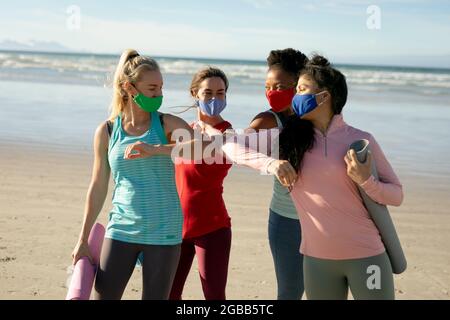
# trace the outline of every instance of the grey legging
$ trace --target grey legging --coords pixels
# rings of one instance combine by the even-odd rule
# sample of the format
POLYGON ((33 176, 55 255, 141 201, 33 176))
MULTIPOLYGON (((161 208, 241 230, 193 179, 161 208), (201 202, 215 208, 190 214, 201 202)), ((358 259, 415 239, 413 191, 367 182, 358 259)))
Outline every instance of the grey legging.
POLYGON ((143 279, 143 283, 142 300, 164 300, 168 299, 172 284, 177 268, 180 255, 180 245, 148 245, 128 243, 107 238, 105 238, 103 245, 100 263, 95 282, 95 290, 94 299, 99 300, 120 300, 128 282, 133 272, 139 254, 143 252, 143 263, 142 267, 143 279))
POLYGON ((395 298, 393 276, 390 262, 386 252, 379 255, 367 258, 360 259, 340 260, 327 260, 304 256, 304 276, 305 290, 307 298, 311 300, 342 300, 347 299, 349 287, 354 299, 369 300, 375 299, 386 300, 392 300, 395 298))

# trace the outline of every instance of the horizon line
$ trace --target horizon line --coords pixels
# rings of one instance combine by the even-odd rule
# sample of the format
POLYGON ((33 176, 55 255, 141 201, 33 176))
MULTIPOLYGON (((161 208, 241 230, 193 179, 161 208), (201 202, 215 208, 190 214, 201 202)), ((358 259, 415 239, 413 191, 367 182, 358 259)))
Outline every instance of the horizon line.
MULTIPOLYGON (((48 54, 65 55, 69 54, 82 55, 110 56, 111 57, 116 56, 120 58, 121 52, 115 53, 104 53, 88 51, 68 50, 53 51, 25 49, 21 50, 0 49, 0 52, 7 53, 27 53, 48 54)), ((408 69, 431 70, 446 70, 450 71, 450 67, 418 66, 375 63, 360 63, 340 62, 335 63, 331 63, 331 65, 340 66, 372 67, 387 68, 401 68, 408 69)), ((144 53, 145 56, 157 58, 163 58, 187 60, 198 60, 215 61, 220 60, 226 62, 230 62, 234 63, 243 62, 267 64, 265 60, 250 59, 246 58, 241 59, 235 58, 213 57, 189 56, 158 55, 148 55, 144 53)), ((448 55, 442 54, 443 57, 448 55)), ((329 56, 323 55, 327 58, 329 56)))

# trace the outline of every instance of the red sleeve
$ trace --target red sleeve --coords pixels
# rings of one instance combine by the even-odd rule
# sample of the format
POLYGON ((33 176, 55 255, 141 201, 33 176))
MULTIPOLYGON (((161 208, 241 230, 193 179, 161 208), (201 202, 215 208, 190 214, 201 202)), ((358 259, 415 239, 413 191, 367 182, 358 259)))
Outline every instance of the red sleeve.
POLYGON ((223 121, 219 123, 214 126, 214 128, 223 132, 228 129, 232 127, 231 123, 227 121, 223 121))

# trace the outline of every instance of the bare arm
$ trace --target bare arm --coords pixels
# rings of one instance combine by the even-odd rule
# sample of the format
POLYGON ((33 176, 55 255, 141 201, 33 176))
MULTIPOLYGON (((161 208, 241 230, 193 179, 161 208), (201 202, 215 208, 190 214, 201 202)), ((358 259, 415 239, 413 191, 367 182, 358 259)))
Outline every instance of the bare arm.
MULTIPOLYGON (((202 160, 204 151, 206 148, 210 147, 213 142, 206 139, 199 131, 195 131, 188 123, 181 118, 170 114, 163 114, 164 128, 167 139, 170 143, 162 145, 149 145, 145 143, 139 142, 129 145, 125 151, 124 156, 125 159, 131 159, 143 157, 147 157, 157 155, 165 155, 183 158, 187 160, 202 160)), ((211 148, 212 152, 210 156, 215 156, 215 148, 211 148)))
POLYGON ((277 123, 275 119, 274 115, 266 111, 266 112, 259 113, 251 122, 248 129, 252 129, 258 131, 262 129, 268 129, 275 128, 277 127, 277 123))
MULTIPOLYGON (((163 145, 151 145, 141 142, 137 142, 128 146, 125 151, 124 156, 125 159, 131 159, 154 156, 155 155, 166 155, 180 157, 189 160, 199 160, 204 159, 204 152, 206 148, 212 147, 208 157, 215 157, 217 152, 223 153, 235 163, 249 167, 265 173, 275 174, 282 184, 289 186, 295 182, 297 175, 295 171, 286 160, 278 160, 269 156, 264 152, 259 152, 258 148, 248 146, 245 136, 256 142, 259 146, 260 135, 264 136, 264 140, 267 144, 267 137, 270 137, 272 129, 266 132, 255 132, 237 136, 228 137, 221 135, 216 135, 219 148, 214 148, 214 142, 208 141, 202 138, 201 134, 197 134, 198 139, 194 137, 194 130, 181 118, 172 115, 164 114, 165 131, 171 144, 163 145), (182 142, 173 143, 180 137, 183 137, 182 142)), ((276 125, 271 128, 277 132, 276 125)), ((267 150, 270 151, 270 145, 267 145, 267 150)))
POLYGON ((90 232, 104 204, 107 195, 110 172, 110 168, 107 156, 108 154, 108 148, 109 138, 105 122, 104 124, 99 125, 95 133, 94 142, 94 161, 91 181, 88 189, 85 206, 82 227, 79 237, 78 243, 73 252, 74 263, 83 256, 87 256, 91 259, 90 253, 87 249, 87 243, 90 232))

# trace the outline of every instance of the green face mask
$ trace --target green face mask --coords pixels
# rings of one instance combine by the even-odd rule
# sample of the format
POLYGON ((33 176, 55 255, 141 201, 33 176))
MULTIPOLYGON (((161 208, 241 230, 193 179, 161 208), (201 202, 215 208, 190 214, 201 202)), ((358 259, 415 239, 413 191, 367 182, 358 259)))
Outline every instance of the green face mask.
POLYGON ((162 104, 163 96, 153 97, 148 97, 142 94, 143 93, 138 93, 133 99, 134 102, 141 108, 147 112, 154 112, 158 110, 161 106, 162 104))

